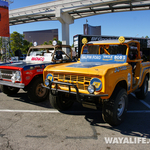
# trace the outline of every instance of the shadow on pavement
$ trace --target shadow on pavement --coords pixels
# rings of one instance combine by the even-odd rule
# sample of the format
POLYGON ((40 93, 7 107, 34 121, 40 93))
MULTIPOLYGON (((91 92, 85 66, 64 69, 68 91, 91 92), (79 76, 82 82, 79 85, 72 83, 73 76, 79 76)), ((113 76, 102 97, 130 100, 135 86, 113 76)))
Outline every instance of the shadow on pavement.
MULTIPOLYGON (((86 116, 84 117, 87 122, 89 122, 90 126, 95 127, 105 128, 106 129, 115 131, 121 133, 122 135, 131 136, 143 137, 150 138, 150 120, 149 113, 136 113, 138 112, 128 113, 127 112, 126 117, 124 122, 118 126, 113 127, 104 122, 102 118, 102 114, 101 110, 94 110, 86 108, 85 108, 80 104, 76 102, 75 102, 73 106, 67 111, 65 111, 61 112, 61 113, 69 115, 79 115, 86 116)), ((27 93, 23 92, 19 92, 18 94, 11 96, 14 97, 14 100, 26 103, 30 103, 29 104, 47 108, 52 108, 48 99, 42 102, 38 103, 34 103, 29 100, 27 96, 27 93)), ((129 95, 129 105, 132 105, 127 108, 134 110, 139 110, 141 107, 141 110, 145 109, 145 106, 141 103, 135 97, 131 95, 129 95), (133 108, 133 104, 136 107, 134 108, 133 108)), ((150 92, 147 94, 150 95, 150 92)))
POLYGON ((45 100, 41 102, 37 103, 30 101, 30 99, 28 97, 26 92, 20 92, 16 94, 11 96, 12 98, 13 96, 14 100, 26 103, 33 105, 42 107, 47 108, 52 108, 49 102, 48 98, 45 100))

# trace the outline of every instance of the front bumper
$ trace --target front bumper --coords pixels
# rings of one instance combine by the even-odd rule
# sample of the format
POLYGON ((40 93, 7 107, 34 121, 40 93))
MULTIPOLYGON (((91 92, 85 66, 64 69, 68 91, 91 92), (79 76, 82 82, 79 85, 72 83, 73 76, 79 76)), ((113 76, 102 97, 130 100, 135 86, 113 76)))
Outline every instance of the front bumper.
POLYGON ((21 83, 14 83, 6 81, 4 81, 0 80, 0 85, 4 85, 14 87, 23 89, 25 86, 25 84, 21 83))
POLYGON ((50 90, 51 94, 54 96, 58 96, 58 92, 63 92, 71 94, 75 94, 76 96, 76 100, 79 102, 83 102, 82 97, 86 97, 84 96, 89 97, 106 97, 109 95, 107 94, 98 94, 100 95, 89 94, 79 93, 79 91, 76 85, 75 85, 71 83, 66 83, 62 82, 52 81, 49 80, 49 87, 47 87, 42 84, 42 86, 50 90), (67 85, 69 87, 69 91, 58 89, 58 84, 65 85, 67 85), (77 92, 73 92, 71 91, 71 87, 74 87, 76 91, 77 92), (55 85, 56 88, 52 88, 52 84, 56 84, 55 85), (53 91, 55 92, 52 92, 53 91))

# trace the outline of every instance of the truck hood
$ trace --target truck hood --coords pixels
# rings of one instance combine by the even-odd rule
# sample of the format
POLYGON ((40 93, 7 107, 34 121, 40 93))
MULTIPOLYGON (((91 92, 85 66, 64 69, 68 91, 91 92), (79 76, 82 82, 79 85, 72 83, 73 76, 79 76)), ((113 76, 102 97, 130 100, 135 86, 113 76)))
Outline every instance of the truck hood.
POLYGON ((4 63, 0 64, 0 68, 7 69, 12 69, 17 68, 15 69, 20 68, 24 68, 22 69, 27 70, 31 68, 32 66, 32 68, 38 66, 38 68, 44 68, 48 65, 53 64, 55 63, 50 62, 52 63, 48 62, 39 62, 35 63, 23 61, 19 62, 11 63, 4 63))
POLYGON ((60 72, 64 73, 64 72, 68 73, 83 74, 100 75, 104 75, 110 69, 123 66, 126 64, 127 56, 125 55, 107 55, 89 54, 82 54, 80 59, 81 60, 76 63, 63 65, 55 66, 52 68, 48 69, 49 71, 60 72))
POLYGON ((75 62, 77 63, 68 64, 60 65, 52 67, 46 69, 47 71, 51 71, 52 70, 54 72, 71 73, 80 74, 84 74, 97 75, 95 74, 104 75, 107 71, 108 70, 114 68, 120 67, 122 66, 126 66, 125 62, 124 64, 117 63, 101 62, 75 62))

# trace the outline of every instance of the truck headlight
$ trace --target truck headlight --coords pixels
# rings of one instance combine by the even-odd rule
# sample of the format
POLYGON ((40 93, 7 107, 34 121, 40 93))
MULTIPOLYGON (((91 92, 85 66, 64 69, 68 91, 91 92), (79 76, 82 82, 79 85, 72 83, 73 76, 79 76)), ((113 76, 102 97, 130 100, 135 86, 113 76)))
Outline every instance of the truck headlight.
POLYGON ((21 81, 21 72, 20 71, 16 71, 16 81, 21 81))
POLYGON ((14 71, 12 75, 11 80, 14 84, 15 82, 16 81, 21 81, 21 72, 19 71, 14 71))
POLYGON ((92 94, 95 92, 95 86, 90 84, 88 87, 88 91, 91 95, 92 94))
POLYGON ((48 86, 50 85, 50 81, 47 77, 45 80, 45 85, 48 86))
POLYGON ((13 73, 11 79, 12 82, 15 83, 15 79, 16 75, 17 74, 13 73))

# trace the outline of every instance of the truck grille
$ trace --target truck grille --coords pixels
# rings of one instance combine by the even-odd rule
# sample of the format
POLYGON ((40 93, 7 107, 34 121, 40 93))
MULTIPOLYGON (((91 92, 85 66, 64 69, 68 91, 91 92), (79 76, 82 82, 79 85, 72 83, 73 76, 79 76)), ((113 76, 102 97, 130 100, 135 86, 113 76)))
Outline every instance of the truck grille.
POLYGON ((1 69, 0 72, 0 79, 4 79, 11 80, 11 78, 13 74, 13 70, 11 70, 1 69))
MULTIPOLYGON (((87 90, 88 87, 90 83, 91 77, 84 76, 72 75, 58 74, 54 74, 54 81, 58 81, 68 83, 72 83, 77 86, 78 89, 81 90, 87 90)), ((63 85, 59 85, 59 87, 64 87, 68 88, 69 91, 69 89, 68 86, 64 85, 63 85)))

